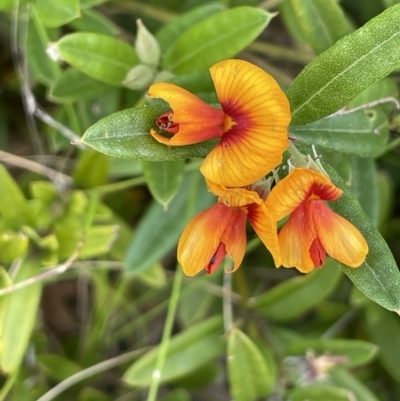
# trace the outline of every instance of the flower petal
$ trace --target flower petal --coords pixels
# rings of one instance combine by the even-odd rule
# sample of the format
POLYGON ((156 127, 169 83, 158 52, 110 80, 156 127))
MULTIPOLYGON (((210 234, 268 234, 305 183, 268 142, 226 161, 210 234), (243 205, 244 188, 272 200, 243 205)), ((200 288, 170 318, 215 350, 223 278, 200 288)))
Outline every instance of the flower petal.
POLYGON ((271 208, 278 221, 291 213, 311 196, 325 200, 336 200, 342 195, 343 191, 332 184, 328 176, 319 172, 305 168, 295 168, 289 175, 277 183, 277 184, 272 190, 267 199, 267 203, 271 208))
POLYGON ((273 257, 276 268, 282 264, 278 238, 276 222, 275 218, 264 202, 261 205, 253 204, 248 206, 248 214, 247 216, 254 230, 273 257))
POLYGON ((176 146, 192 144, 212 139, 221 137, 224 125, 224 112, 207 104, 193 94, 178 86, 170 83, 156 83, 149 88, 149 96, 153 98, 161 98, 168 102, 173 112, 172 119, 173 123, 179 125, 179 131, 171 138, 164 137, 151 129, 152 136, 158 141, 171 146, 176 146))
POLYGON ((260 197, 257 192, 248 190, 244 188, 228 188, 223 185, 216 184, 206 179, 205 179, 209 191, 215 195, 219 197, 219 202, 227 206, 234 207, 242 207, 248 205, 252 203, 256 203, 260 204, 264 201, 260 197))
POLYGON ((228 131, 224 133, 220 142, 216 147, 207 157, 201 167, 201 171, 205 177, 216 183, 232 187, 238 187, 251 184, 264 176, 281 163, 283 153, 288 145, 287 127, 290 121, 290 107, 287 98, 275 80, 268 74, 257 66, 242 60, 226 60, 211 67, 210 71, 223 111, 234 123, 228 131))
POLYGON ((358 229, 348 221, 335 213, 322 201, 309 201, 306 206, 309 210, 310 215, 312 216, 314 227, 321 242, 327 253, 332 257, 342 263, 351 267, 359 267, 363 262, 368 252, 368 244, 358 229))
POLYGON ((303 205, 301 205, 291 214, 288 220, 279 232, 279 243, 282 260, 282 265, 285 267, 296 267, 300 272, 307 273, 309 272, 315 267, 310 255, 310 247, 313 241, 316 237, 316 233, 311 219, 303 205))
POLYGON ((188 223, 183 232, 178 243, 178 248, 177 252, 178 260, 182 267, 186 275, 193 276, 206 267, 215 253, 221 241, 222 235, 230 221, 230 210, 224 206, 216 203, 215 205, 198 214, 188 223))
POLYGON ((177 253, 179 261, 186 275, 193 276, 210 265, 210 262, 215 254, 221 242, 225 244, 227 254, 234 259, 234 269, 238 268, 243 258, 246 244, 245 224, 246 220, 246 214, 242 209, 236 208, 230 208, 224 205, 218 203, 213 206, 200 213, 191 220, 185 228, 179 240, 177 253))
POLYGON ((246 221, 247 217, 245 212, 239 208, 229 208, 232 212, 232 216, 228 226, 223 234, 221 241, 226 245, 226 251, 229 256, 233 259, 234 263, 233 269, 228 272, 235 272, 239 267, 244 257, 246 248, 246 221))

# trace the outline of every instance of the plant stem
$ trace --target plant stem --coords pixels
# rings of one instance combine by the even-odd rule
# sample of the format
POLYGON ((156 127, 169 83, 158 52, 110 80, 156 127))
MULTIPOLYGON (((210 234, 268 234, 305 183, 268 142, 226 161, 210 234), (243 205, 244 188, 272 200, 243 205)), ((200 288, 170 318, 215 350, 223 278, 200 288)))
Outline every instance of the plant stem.
MULTIPOLYGON (((181 267, 177 264, 176 272, 175 272, 171 295, 166 319, 160 346, 157 357, 155 369, 153 370, 147 401, 156 401, 157 395, 161 380, 163 367, 167 356, 168 347, 172 333, 172 329, 181 293, 181 288, 183 277, 183 272, 181 267)), ((197 193, 199 174, 195 170, 192 175, 191 183, 190 194, 186 210, 186 220, 187 222, 194 211, 197 197, 197 193)))
POLYGON ((135 350, 118 356, 102 362, 92 366, 77 373, 69 377, 55 386, 36 401, 50 401, 69 388, 74 385, 90 377, 103 372, 127 362, 128 362, 137 357, 148 348, 143 348, 141 349, 135 350))

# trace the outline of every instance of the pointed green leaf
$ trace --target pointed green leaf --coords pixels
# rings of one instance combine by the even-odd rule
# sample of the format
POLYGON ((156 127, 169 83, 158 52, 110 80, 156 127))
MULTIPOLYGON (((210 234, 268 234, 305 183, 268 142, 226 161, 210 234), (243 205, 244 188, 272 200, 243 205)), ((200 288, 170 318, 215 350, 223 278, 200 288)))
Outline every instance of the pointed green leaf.
MULTIPOLYGON (((139 223, 127 251, 124 264, 127 271, 133 274, 137 274, 149 268, 159 261, 165 254, 175 247, 186 223, 183 214, 188 201, 190 183, 191 175, 186 175, 183 180, 181 187, 174 199, 169 206, 167 211, 159 204, 155 202, 149 207, 139 223)), ((196 198, 195 213, 203 210, 215 201, 215 197, 210 194, 207 190, 203 180, 199 181, 196 198)))
POLYGON ((400 335, 400 321, 399 315, 388 311, 377 305, 371 302, 367 302, 365 310, 365 313, 367 328, 371 338, 379 347, 379 358, 387 373, 400 384, 400 367, 399 363, 400 335))
POLYGON ((227 349, 228 371, 228 375, 230 384, 231 398, 237 401, 252 401, 261 397, 265 397, 271 393, 272 389, 269 384, 268 378, 271 374, 268 366, 261 352, 248 336, 236 328, 229 333, 227 349))
POLYGON ((46 52, 46 48, 49 42, 48 34, 42 22, 33 11, 29 26, 27 42, 27 56, 29 68, 35 79, 44 84, 47 85, 51 84, 57 77, 60 73, 60 68, 57 63, 50 59, 46 52))
POLYGON ((319 54, 335 44, 336 41, 352 32, 352 28, 344 14, 339 4, 336 0, 290 0, 297 20, 304 37, 313 50, 315 54, 319 54))
POLYGON ((373 83, 381 79, 400 66, 400 32, 398 28, 400 16, 400 4, 390 8, 370 21, 364 26, 353 33, 341 39, 337 43, 314 60, 303 70, 290 87, 287 94, 292 108, 292 125, 303 125, 320 119, 335 112, 346 105, 358 94, 373 83))
POLYGON ((206 156, 212 149, 216 145, 216 141, 209 141, 194 145, 171 147, 167 146, 156 141, 150 134, 150 129, 156 129, 156 121, 159 116, 169 110, 169 106, 157 104, 143 106, 138 108, 127 109, 110 115, 102 119, 88 129, 83 136, 82 141, 96 150, 110 156, 119 157, 129 159, 153 161, 163 161, 178 160, 188 158, 201 158, 206 156))
MULTIPOLYGON (((160 383, 164 383, 182 377, 194 371, 203 365, 213 360, 218 356, 223 353, 224 345, 224 341, 222 335, 223 326, 221 317, 217 316, 189 328, 172 337, 169 343, 166 360, 161 375, 160 383)), ((147 386, 150 384, 159 350, 159 347, 155 347, 133 363, 123 376, 124 381, 131 386, 147 386)))
MULTIPOLYGON (((3 372, 11 373, 17 370, 26 352, 31 334, 35 324, 41 293, 41 285, 37 283, 16 291, 4 296, 4 301, 1 300, 0 307, 2 311, 3 322, 1 328, 0 364, 3 372)), ((39 269, 32 262, 24 261, 12 283, 18 283, 34 276, 39 273, 39 269)))
POLYGON ((336 287, 342 275, 337 263, 329 258, 320 270, 315 269, 312 273, 287 280, 271 289, 266 293, 250 300, 250 305, 255 307, 259 313, 268 318, 278 321, 284 321, 299 317, 329 295, 336 287))
POLYGON ((175 43, 170 47, 165 55, 163 66, 165 69, 179 74, 186 73, 211 67, 215 63, 234 56, 242 50, 248 45, 262 32, 269 22, 273 15, 261 9, 246 7, 239 7, 215 14, 193 26, 183 33, 175 43))
POLYGON ((143 172, 145 176, 147 184, 152 195, 166 210, 168 205, 177 192, 182 181, 184 170, 184 160, 178 160, 176 161, 167 161, 153 162, 143 161, 143 172))
POLYGON ((296 126, 290 127, 290 135, 310 145, 315 145, 343 153, 355 154, 364 157, 372 157, 377 155, 383 151, 388 141, 388 128, 380 128, 386 121, 384 114, 374 110, 367 111, 363 110, 359 110, 352 113, 339 115, 319 120, 303 126, 296 126))
POLYGON ((81 31, 101 33, 106 35, 115 36, 119 33, 120 29, 107 18, 102 14, 95 10, 83 9, 80 17, 75 19, 68 24, 76 30, 81 31))
POLYGON ((122 41, 106 35, 95 33, 80 32, 67 35, 60 39, 54 46, 63 59, 77 69, 98 80, 112 85, 121 86, 127 74, 132 67, 138 63, 138 59, 133 47, 122 41))
POLYGON ((368 243, 369 249, 366 259, 360 267, 356 268, 351 268, 341 264, 342 269, 358 288, 368 297, 377 303, 390 310, 400 311, 400 273, 390 250, 382 236, 373 225, 363 211, 350 189, 330 166, 323 165, 335 185, 343 190, 343 194, 341 198, 334 202, 330 202, 331 209, 348 220, 358 228, 368 243))
POLYGON ((32 4, 38 16, 45 26, 54 28, 61 26, 79 16, 80 12, 79 4, 79 0, 59 0, 55 1, 49 0, 37 0, 32 4))
POLYGON ((184 32, 196 24, 213 15, 223 10, 226 7, 220 3, 208 3, 210 4, 205 4, 193 9, 174 19, 159 30, 156 34, 156 38, 158 41, 162 52, 164 52, 175 43, 184 32))
POLYGON ((352 367, 363 365, 371 361, 378 354, 378 347, 374 344, 365 341, 345 339, 320 339, 314 338, 312 339, 302 339, 291 343, 285 351, 286 355, 292 356, 293 355, 305 355, 310 350, 314 351, 319 354, 326 354, 347 357, 347 361, 343 362, 343 366, 352 367))
POLYGON ((365 401, 379 401, 378 397, 364 384, 356 377, 352 373, 347 370, 343 368, 338 367, 329 371, 329 381, 333 384, 339 387, 344 388, 350 391, 353 395, 353 399, 365 401))

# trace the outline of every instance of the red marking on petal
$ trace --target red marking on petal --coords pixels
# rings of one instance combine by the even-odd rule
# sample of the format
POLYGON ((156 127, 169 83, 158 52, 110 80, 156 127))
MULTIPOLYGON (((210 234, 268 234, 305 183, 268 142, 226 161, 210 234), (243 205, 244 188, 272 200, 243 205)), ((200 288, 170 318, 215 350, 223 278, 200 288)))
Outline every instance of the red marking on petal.
POLYGON ((318 237, 316 237, 313 241, 310 247, 310 255, 315 267, 319 268, 324 264, 326 257, 326 251, 318 237))
POLYGON ((320 199, 326 201, 334 201, 338 199, 339 199, 342 194, 342 190, 336 187, 331 183, 320 183, 316 182, 314 183, 313 183, 310 189, 310 196, 315 195, 320 199))
POLYGON ((162 130, 170 133, 175 134, 179 131, 179 124, 173 122, 173 112, 171 111, 163 114, 157 119, 156 123, 158 127, 162 130))
POLYGON ((224 243, 220 242, 216 251, 212 257, 211 258, 208 264, 205 269, 207 274, 212 274, 219 266, 223 260, 226 255, 226 247, 224 243))

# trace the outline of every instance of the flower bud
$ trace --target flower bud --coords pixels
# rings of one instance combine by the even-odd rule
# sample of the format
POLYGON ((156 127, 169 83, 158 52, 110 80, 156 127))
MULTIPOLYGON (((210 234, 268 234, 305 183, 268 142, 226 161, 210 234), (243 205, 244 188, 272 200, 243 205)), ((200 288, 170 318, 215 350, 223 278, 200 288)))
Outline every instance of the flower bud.
POLYGON ((137 19, 137 34, 135 44, 135 48, 139 58, 142 63, 151 66, 155 67, 158 65, 160 58, 160 48, 158 43, 154 36, 149 32, 140 19, 137 19))

